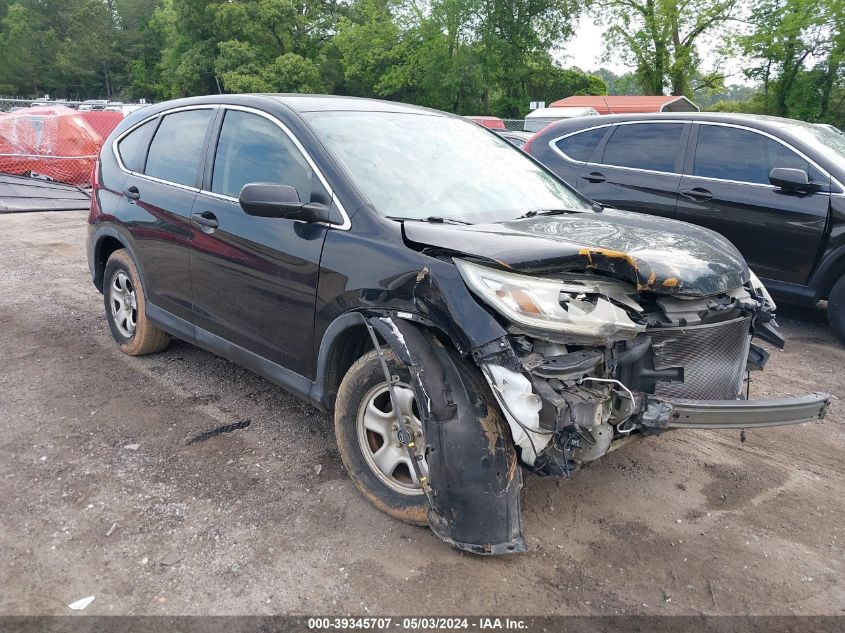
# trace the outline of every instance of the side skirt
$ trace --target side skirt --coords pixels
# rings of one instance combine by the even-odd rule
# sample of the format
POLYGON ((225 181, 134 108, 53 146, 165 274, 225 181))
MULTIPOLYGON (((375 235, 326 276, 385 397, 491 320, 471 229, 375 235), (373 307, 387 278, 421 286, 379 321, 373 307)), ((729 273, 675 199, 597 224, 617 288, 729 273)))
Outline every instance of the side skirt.
POLYGON ((196 327, 187 321, 147 302, 146 315, 154 324, 175 337, 186 341, 229 360, 255 373, 285 389, 298 397, 310 402, 309 395, 313 385, 311 380, 240 346, 234 344, 204 329, 196 327))

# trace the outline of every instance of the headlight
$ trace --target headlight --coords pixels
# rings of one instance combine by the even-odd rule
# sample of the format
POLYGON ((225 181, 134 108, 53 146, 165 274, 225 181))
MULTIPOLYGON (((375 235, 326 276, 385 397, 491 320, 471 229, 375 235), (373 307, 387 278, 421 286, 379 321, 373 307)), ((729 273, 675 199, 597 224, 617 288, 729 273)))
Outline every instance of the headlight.
POLYGON ((600 292, 598 285, 585 278, 583 283, 566 282, 501 271, 462 260, 454 259, 464 280, 470 289, 494 309, 511 321, 535 330, 563 333, 577 337, 597 338, 630 337, 645 330, 645 326, 634 323, 623 309, 607 300, 600 292))
POLYGON ((757 276, 753 271, 749 269, 750 275, 750 284, 753 289, 760 294, 769 305, 769 311, 776 311, 776 305, 771 295, 757 276))

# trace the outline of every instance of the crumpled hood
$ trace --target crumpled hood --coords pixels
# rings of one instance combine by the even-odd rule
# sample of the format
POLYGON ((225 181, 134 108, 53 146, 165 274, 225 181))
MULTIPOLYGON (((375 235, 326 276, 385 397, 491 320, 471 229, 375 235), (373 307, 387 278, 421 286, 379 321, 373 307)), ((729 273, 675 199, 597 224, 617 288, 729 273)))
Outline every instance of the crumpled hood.
POLYGON ((707 296, 731 291, 749 280, 749 272, 743 257, 727 239, 708 229, 670 219, 608 209, 601 212, 574 212, 563 215, 541 216, 495 224, 453 225, 409 221, 404 223, 405 236, 411 242, 457 252, 470 256, 492 260, 507 268, 530 274, 593 271, 633 284, 640 290, 672 295, 707 296))

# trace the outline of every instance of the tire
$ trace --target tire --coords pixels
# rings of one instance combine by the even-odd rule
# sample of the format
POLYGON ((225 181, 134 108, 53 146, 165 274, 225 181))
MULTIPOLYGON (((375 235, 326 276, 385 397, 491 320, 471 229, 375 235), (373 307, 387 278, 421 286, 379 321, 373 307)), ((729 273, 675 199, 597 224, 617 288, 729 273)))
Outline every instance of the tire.
MULTIPOLYGON (((393 475, 380 472, 375 462, 382 449, 386 463, 391 464, 388 451, 398 457, 408 449, 398 449, 395 444, 379 443, 380 432, 367 429, 361 417, 367 414, 367 404, 371 403, 382 413, 386 412, 385 421, 388 435, 392 432, 392 405, 377 351, 373 349, 353 364, 344 377, 339 388, 335 406, 335 430, 339 451, 344 465, 359 491, 376 507, 392 517, 413 525, 426 525, 428 504, 422 489, 415 483, 409 458, 406 464, 399 464, 393 475), (369 451, 369 458, 364 451, 369 451)), ((406 407, 410 386, 410 374, 388 347, 381 347, 391 375, 400 377, 396 387, 403 413, 410 409, 413 418, 410 425, 415 426, 419 421, 413 401, 406 407)), ((417 462, 425 474, 428 469, 424 462, 417 462)), ((419 437, 418 446, 424 446, 424 439, 419 437)), ((381 423, 381 417, 375 416, 376 423, 381 423)), ((393 433, 389 440, 396 440, 393 433)))
POLYGON ((835 283, 828 296, 828 301, 827 314, 830 325, 834 333, 842 344, 845 345, 845 275, 835 283))
POLYGON ((166 348, 170 341, 170 336, 149 321, 145 313, 145 296, 136 265, 129 254, 125 249, 119 249, 110 256, 105 266, 103 286, 103 293, 106 315, 112 335, 124 353, 133 356, 139 356, 159 352, 166 348))

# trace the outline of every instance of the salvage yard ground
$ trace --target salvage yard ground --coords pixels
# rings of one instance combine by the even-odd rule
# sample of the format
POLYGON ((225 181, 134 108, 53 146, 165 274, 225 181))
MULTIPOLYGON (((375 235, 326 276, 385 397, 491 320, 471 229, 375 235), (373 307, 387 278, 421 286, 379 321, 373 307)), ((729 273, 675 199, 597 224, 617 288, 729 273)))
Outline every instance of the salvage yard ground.
POLYGON ((124 357, 112 341, 103 313, 102 299, 90 283, 85 256, 85 212, 0 215, 0 608, 2 614, 67 614, 69 603, 93 595, 85 614, 353 613, 358 614, 615 614, 620 613, 845 614, 845 352, 830 333, 822 310, 782 309, 780 322, 789 343, 751 387, 756 398, 828 390, 836 397, 825 422, 751 433, 741 445, 738 432, 678 432, 642 441, 612 454, 567 481, 527 476, 523 499, 524 529, 531 552, 513 557, 482 558, 453 551, 426 529, 403 525, 376 511, 356 490, 344 472, 335 445, 331 419, 242 368, 178 341, 162 354, 141 358, 124 357), (247 420, 252 423, 229 433, 193 438, 213 429, 247 420))

